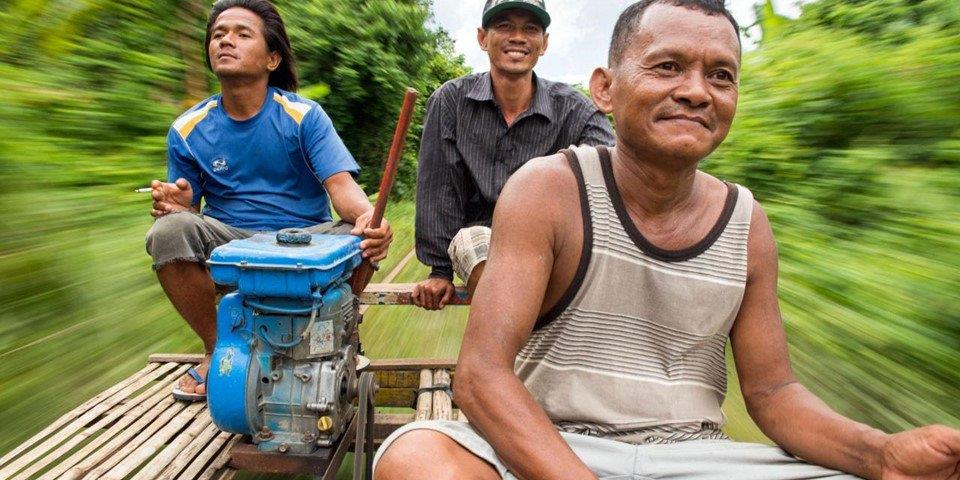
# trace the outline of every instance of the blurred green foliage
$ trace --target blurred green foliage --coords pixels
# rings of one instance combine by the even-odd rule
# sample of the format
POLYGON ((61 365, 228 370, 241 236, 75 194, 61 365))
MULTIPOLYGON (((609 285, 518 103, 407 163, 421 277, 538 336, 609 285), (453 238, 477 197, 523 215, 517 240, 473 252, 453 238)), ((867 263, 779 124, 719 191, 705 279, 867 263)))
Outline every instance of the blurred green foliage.
POLYGON ((932 422, 960 425, 960 215, 960 39, 960 3, 950 0, 823 0, 805 5, 801 18, 784 25, 779 17, 756 51, 745 54, 738 116, 726 143, 704 164, 707 171, 750 187, 768 213, 778 239, 781 259, 781 299, 796 369, 805 384, 839 410, 859 420, 891 431, 932 422))
MULTIPOLYGON (((953 0, 822 0, 805 5, 801 19, 776 23, 756 50, 745 54, 740 110, 729 140, 703 165, 708 171, 751 188, 772 219, 781 254, 781 296, 795 367, 805 384, 845 414, 890 431, 933 422, 960 425, 960 137, 960 3, 953 0)), ((164 135, 176 115, 217 88, 203 63, 203 27, 209 2, 197 0, 0 0, 0 231, 0 452, 6 451, 60 415, 143 365, 147 352, 199 350, 200 344, 167 303, 152 274, 142 241, 150 222, 147 197, 130 191, 165 173, 164 135)), ((405 86, 415 86, 422 94, 396 191, 403 197, 413 192, 423 101, 442 82, 467 72, 445 32, 424 27, 431 6, 425 0, 279 0, 299 62, 304 94, 321 102, 365 170, 362 182, 374 191, 405 86)), ((456 354, 463 327, 463 310, 428 314, 412 310, 374 309, 362 331, 368 352, 376 357, 456 354), (427 334, 406 335, 415 325, 427 334)), ((413 204, 401 203, 387 210, 398 236, 390 262, 398 261, 412 244, 413 204)), ((727 405, 731 434, 742 440, 760 439, 733 390, 727 405)), ((398 280, 412 281, 423 276, 423 267, 413 263, 398 280)))

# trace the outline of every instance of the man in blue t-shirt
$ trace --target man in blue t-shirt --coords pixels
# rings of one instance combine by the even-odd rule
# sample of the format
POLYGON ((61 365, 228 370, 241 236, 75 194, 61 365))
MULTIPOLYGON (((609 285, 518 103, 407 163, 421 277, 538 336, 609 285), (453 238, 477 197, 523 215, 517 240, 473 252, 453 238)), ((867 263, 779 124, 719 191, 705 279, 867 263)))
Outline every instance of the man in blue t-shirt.
POLYGON ((188 401, 205 399, 205 378, 216 337, 215 287, 204 263, 216 246, 260 232, 292 227, 306 228, 315 233, 339 233, 365 236, 360 246, 364 257, 374 261, 384 258, 393 235, 385 219, 379 229, 368 228, 373 208, 354 178, 360 169, 336 132, 328 116, 318 104, 290 92, 297 90, 297 78, 289 40, 278 12, 267 0, 220 0, 214 4, 207 27, 206 43, 208 65, 220 80, 221 92, 193 107, 175 121, 168 135, 168 183, 152 181, 153 215, 157 219, 147 235, 146 245, 161 285, 174 306, 203 341, 208 357, 195 369, 191 369, 174 390, 174 396, 188 401), (332 223, 331 204, 342 220, 332 223), (201 214, 201 198, 205 204, 201 214))

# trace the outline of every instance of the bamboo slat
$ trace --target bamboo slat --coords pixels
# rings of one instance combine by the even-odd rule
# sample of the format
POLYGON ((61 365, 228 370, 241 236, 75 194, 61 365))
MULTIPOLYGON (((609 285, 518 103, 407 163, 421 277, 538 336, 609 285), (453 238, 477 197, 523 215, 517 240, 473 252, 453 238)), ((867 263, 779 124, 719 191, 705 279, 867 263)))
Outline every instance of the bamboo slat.
POLYGON ((227 444, 223 450, 216 456, 210 465, 196 480, 210 480, 228 464, 230 457, 230 450, 242 437, 238 436, 234 436, 227 444))
POLYGON ((169 363, 188 364, 198 364, 204 359, 204 355, 200 354, 176 354, 178 353, 170 354, 162 353, 160 354, 153 354, 148 357, 149 362, 169 363))
MULTIPOLYGON (((425 391, 418 394, 416 409, 415 421, 426 420, 431 418, 433 393, 428 391, 425 391)), ((420 373, 420 389, 433 387, 433 375, 431 370, 427 369, 423 369, 420 373)))
MULTIPOLYGON (((0 478, 9 479, 27 478, 31 475, 49 464, 67 452, 92 434, 114 421, 117 417, 137 404, 137 400, 127 403, 123 402, 129 395, 144 387, 154 379, 154 375, 148 375, 122 389, 105 401, 97 404, 40 445, 21 456, 0 471, 0 478), (109 411, 108 415, 93 426, 84 429, 85 426, 109 411), (27 466, 31 465, 28 469, 15 477, 11 475, 27 466), (81 435, 73 436, 82 431, 81 435)), ((174 368, 176 364, 168 364, 160 367, 154 373, 163 374, 174 368)), ((142 401, 149 391, 136 398, 142 401)))
POLYGON ((107 480, 122 480, 135 470, 138 466, 158 452, 176 433, 182 429, 194 419, 201 409, 206 407, 205 403, 194 403, 179 413, 164 427, 102 477, 107 480))
POLYGON ((203 470, 209 460, 215 456, 223 445, 235 438, 240 438, 239 436, 231 434, 227 432, 220 432, 209 444, 207 444, 204 448, 193 460, 190 464, 179 476, 177 480, 193 480, 203 470))
POLYGON ((185 371, 185 367, 174 371, 174 375, 166 377, 133 399, 125 402, 121 402, 93 425, 73 436, 57 448, 22 472, 12 480, 25 480, 72 450, 88 438, 102 433, 103 429, 113 424, 118 418, 122 418, 126 413, 143 406, 144 402, 148 402, 155 397, 159 401, 158 393, 168 389, 171 382, 170 378, 178 376, 177 372, 185 371))
POLYGON ((77 478, 105 458, 141 430, 150 420, 173 404, 174 400, 167 392, 160 391, 148 400, 123 416, 120 420, 99 436, 67 459, 61 462, 42 476, 40 480, 54 479, 61 475, 63 479, 70 479, 77 478), (90 465, 85 469, 83 465, 90 465))
POLYGON ((207 446, 215 436, 222 433, 215 424, 209 422, 202 432, 193 439, 186 448, 183 448, 176 457, 163 472, 155 478, 167 480, 175 478, 175 476, 186 468, 196 457, 200 450, 207 446))
POLYGON ((15 458, 17 458, 32 445, 42 440, 52 433, 67 425, 71 421, 79 417, 88 410, 106 399, 111 397, 131 384, 139 380, 160 366, 158 363, 150 363, 146 367, 122 381, 97 395, 76 408, 65 414, 53 423, 5 455, 0 460, 0 467, 15 458))
POLYGON ((100 478, 116 465, 120 463, 159 430, 184 409, 185 405, 180 402, 175 402, 165 410, 147 426, 144 430, 140 432, 132 439, 99 463, 95 468, 91 470, 84 476, 84 480, 94 480, 100 478))
MULTIPOLYGON (((166 477, 161 477, 160 474, 176 466, 175 461, 181 453, 185 451, 187 446, 191 444, 213 422, 204 407, 203 411, 187 420, 192 422, 189 428, 179 435, 168 444, 134 476, 131 480, 147 480, 157 478, 169 478, 181 469, 179 468, 166 477)), ((186 460, 180 463, 181 468, 185 466, 186 460)))
MULTIPOLYGON (((149 365, 66 414, 14 450, 4 455, 0 477, 7 480, 22 480, 36 478, 43 480, 113 479, 128 478, 135 480, 209 480, 232 479, 238 472, 229 467, 230 449, 242 437, 218 430, 213 424, 205 403, 190 404, 174 400, 170 395, 171 388, 191 365, 203 360, 203 355, 164 354, 151 356, 149 365)), ((417 393, 417 389, 450 384, 455 361, 446 359, 416 359, 376 360, 368 368, 376 373, 381 389, 375 405, 408 407, 416 400, 416 411, 409 413, 375 414, 375 437, 378 442, 391 432, 413 420, 462 418, 462 412, 455 409, 448 393, 439 389, 417 393)))
POLYGON ((238 471, 231 468, 223 469, 219 477, 215 480, 231 480, 237 475, 238 471))
MULTIPOLYGON (((436 390, 433 392, 432 407, 432 412, 430 418, 436 420, 452 420, 452 400, 448 392, 443 390, 436 390)), ((449 372, 444 369, 439 369, 434 371, 433 376, 433 387, 445 386, 449 388, 451 380, 449 372)))

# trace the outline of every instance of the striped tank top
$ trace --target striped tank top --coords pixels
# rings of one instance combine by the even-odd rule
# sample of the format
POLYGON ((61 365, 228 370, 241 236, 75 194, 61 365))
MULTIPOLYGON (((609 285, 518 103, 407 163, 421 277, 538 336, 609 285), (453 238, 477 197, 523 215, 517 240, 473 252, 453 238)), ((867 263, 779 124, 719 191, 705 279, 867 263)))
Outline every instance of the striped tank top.
POLYGON ((725 346, 744 293, 747 274, 747 245, 753 202, 752 194, 743 187, 727 183, 728 193, 722 213, 709 234, 696 245, 682 250, 662 250, 645 239, 629 217, 614 179, 610 153, 605 148, 577 147, 564 151, 579 182, 581 210, 584 221, 584 244, 575 278, 556 306, 542 317, 516 359, 514 371, 560 430, 639 444, 727 438, 721 430, 724 420, 721 406, 725 398, 727 382, 725 346))

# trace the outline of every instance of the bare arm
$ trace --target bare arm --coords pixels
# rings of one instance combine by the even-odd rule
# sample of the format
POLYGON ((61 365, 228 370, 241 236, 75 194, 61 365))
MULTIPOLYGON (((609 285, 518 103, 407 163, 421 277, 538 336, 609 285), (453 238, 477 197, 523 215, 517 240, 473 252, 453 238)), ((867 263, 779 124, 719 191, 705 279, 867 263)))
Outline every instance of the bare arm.
POLYGON ((341 172, 331 176, 324 181, 323 185, 327 192, 334 210, 344 222, 355 224, 358 218, 365 213, 373 209, 366 195, 349 172, 341 172))
POLYGON ((927 427, 892 436, 844 417, 834 411, 797 381, 791 367, 777 296, 778 261, 776 247, 768 219, 759 204, 755 204, 748 247, 748 276, 746 292, 731 335, 736 365, 748 411, 763 432, 787 451, 811 462, 867 478, 905 478, 923 473, 946 473, 941 478, 956 478, 960 468, 960 432, 942 427, 927 427))
POLYGON ((516 354, 529 337, 539 313, 560 245, 556 233, 563 223, 563 201, 543 202, 544 198, 558 198, 565 195, 577 195, 573 174, 556 166, 546 167, 541 159, 527 164, 508 181, 498 202, 493 221, 491 253, 474 297, 457 367, 455 394, 457 402, 473 424, 486 438, 510 470, 521 479, 591 479, 596 478, 567 445, 549 419, 515 374, 513 368, 516 354), (530 214, 535 204, 536 214, 530 214))
POLYGON ((328 194, 334 209, 343 221, 355 225, 350 234, 366 237, 360 245, 364 257, 376 262, 386 257, 388 247, 392 240, 392 231, 387 220, 383 219, 380 228, 376 229, 367 228, 371 219, 373 208, 366 195, 349 172, 340 172, 329 177, 323 184, 328 194))

